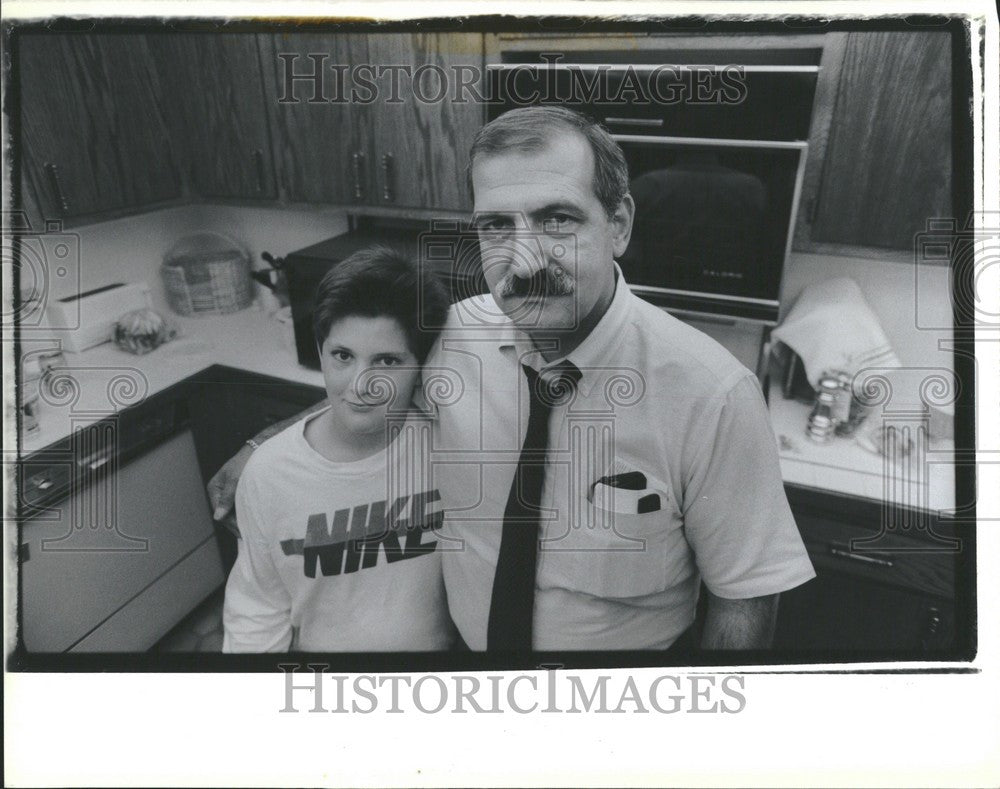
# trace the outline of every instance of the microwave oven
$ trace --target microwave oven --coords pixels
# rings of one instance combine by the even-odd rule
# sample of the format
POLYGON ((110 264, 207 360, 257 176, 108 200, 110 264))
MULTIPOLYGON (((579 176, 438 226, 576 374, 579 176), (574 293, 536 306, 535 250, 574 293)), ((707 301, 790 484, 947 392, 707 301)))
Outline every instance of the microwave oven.
POLYGON ((445 286, 453 303, 487 291, 486 284, 482 276, 477 236, 465 225, 452 220, 436 220, 431 223, 401 220, 383 221, 356 217, 354 229, 284 256, 282 267, 287 279, 298 362, 305 367, 319 369, 319 356, 312 329, 315 296, 319 283, 330 268, 359 249, 374 244, 386 245, 413 259, 420 260, 420 277, 437 277, 445 286))

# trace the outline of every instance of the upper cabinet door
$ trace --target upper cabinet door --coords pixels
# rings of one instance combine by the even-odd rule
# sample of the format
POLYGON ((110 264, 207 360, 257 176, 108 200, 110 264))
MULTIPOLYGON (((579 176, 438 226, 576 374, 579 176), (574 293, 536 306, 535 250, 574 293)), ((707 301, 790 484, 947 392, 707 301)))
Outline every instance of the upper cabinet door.
POLYGON ((159 73, 170 74, 164 85, 165 114, 184 162, 185 172, 194 191, 199 195, 246 198, 275 198, 277 194, 267 120, 264 111, 264 95, 257 36, 249 33, 164 33, 149 34, 147 40, 159 73))
POLYGON ((856 248, 912 251, 915 234, 926 229, 927 219, 951 216, 951 66, 950 35, 942 32, 857 32, 831 39, 830 56, 824 58, 811 139, 811 150, 796 246, 803 250, 859 252, 856 248))
POLYGON ((139 206, 179 197, 181 191, 177 160, 173 153, 162 109, 162 81, 142 36, 122 34, 65 34, 37 33, 18 36, 23 173, 32 186, 45 218, 74 218, 139 206))
POLYGON ((386 206, 471 210, 465 175, 469 147, 475 134, 484 123, 485 107, 477 98, 483 94, 483 35, 461 33, 411 34, 385 33, 369 35, 370 63, 387 68, 401 66, 409 69, 397 69, 396 92, 389 71, 378 80, 378 99, 373 105, 376 126, 378 190, 376 204, 386 206))
POLYGON ((271 122, 276 165, 286 198, 292 202, 365 203, 374 195, 375 187, 370 108, 369 93, 364 86, 355 84, 353 65, 368 63, 367 36, 363 34, 282 33, 260 38, 260 51, 265 90, 264 109, 271 122))

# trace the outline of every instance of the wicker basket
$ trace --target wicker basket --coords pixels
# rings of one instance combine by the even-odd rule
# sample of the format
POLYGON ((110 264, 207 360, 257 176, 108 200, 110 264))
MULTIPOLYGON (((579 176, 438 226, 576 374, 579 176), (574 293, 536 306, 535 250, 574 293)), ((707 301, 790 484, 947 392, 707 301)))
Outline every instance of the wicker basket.
POLYGON ((177 313, 183 315, 211 315, 226 314, 242 310, 252 303, 254 294, 249 256, 246 250, 237 242, 221 233, 204 232, 182 238, 166 255, 161 270, 170 306, 177 313))

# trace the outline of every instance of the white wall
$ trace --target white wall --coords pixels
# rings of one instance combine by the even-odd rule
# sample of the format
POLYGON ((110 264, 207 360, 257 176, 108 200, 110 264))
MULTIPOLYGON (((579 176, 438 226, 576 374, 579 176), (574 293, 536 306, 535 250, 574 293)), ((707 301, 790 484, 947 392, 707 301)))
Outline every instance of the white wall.
POLYGON ((189 222, 190 206, 181 206, 108 221, 64 231, 65 235, 75 240, 78 253, 64 259, 66 273, 60 276, 62 267, 49 260, 49 298, 59 298, 119 281, 128 283, 146 281, 153 287, 154 297, 158 307, 164 308, 158 268, 166 252, 177 239, 186 232, 189 222))
POLYGON ((280 256, 346 231, 346 217, 342 210, 329 208, 279 208, 194 204, 152 211, 144 214, 107 221, 67 231, 77 242, 80 257, 68 257, 65 275, 56 276, 55 267, 50 263, 50 298, 58 298, 114 282, 147 282, 151 287, 155 308, 168 312, 159 269, 166 253, 183 235, 204 230, 214 230, 230 236, 248 248, 254 268, 266 267, 259 254, 264 251, 280 256))
POLYGON ((939 350, 938 341, 951 338, 950 327, 952 323, 948 267, 923 264, 886 262, 877 260, 801 253, 792 253, 786 267, 781 298, 786 310, 808 284, 837 277, 849 277, 858 284, 881 324, 903 365, 910 367, 927 366, 953 368, 951 352, 939 350))
MULTIPOLYGON (((261 259, 261 253, 266 251, 277 257, 282 257, 294 251, 346 232, 348 228, 346 215, 341 209, 327 208, 284 208, 254 207, 204 204, 192 207, 195 213, 190 219, 190 229, 195 230, 212 230, 223 233, 237 239, 248 249, 254 269, 267 268, 268 264, 261 259)), ((257 285, 261 306, 271 312, 277 305, 268 289, 257 285)))
MULTIPOLYGON (((249 250, 255 269, 265 266, 259 255, 266 250, 279 257, 347 230, 346 216, 341 209, 234 206, 205 203, 175 207, 104 222, 70 231, 79 238, 80 260, 79 265, 80 287, 85 290, 117 281, 147 281, 153 290, 155 306, 167 310, 159 267, 167 251, 183 235, 201 230, 215 230, 232 236, 249 250)), ((952 321, 949 294, 949 271, 944 267, 885 262, 877 260, 794 253, 788 259, 781 300, 788 306, 807 284, 839 276, 849 276, 858 283, 885 330, 903 365, 952 367, 951 354, 938 348, 938 340, 950 338, 950 330, 930 327, 949 327, 952 321)), ((75 269, 72 265, 66 277, 50 277, 52 298, 76 292, 75 269)))

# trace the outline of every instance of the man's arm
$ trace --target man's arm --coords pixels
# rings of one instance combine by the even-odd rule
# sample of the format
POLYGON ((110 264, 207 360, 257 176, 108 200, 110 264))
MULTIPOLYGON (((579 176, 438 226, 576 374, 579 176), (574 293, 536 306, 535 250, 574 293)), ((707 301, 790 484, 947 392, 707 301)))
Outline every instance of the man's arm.
POLYGON ((702 639, 702 648, 708 650, 745 650, 770 648, 775 631, 779 594, 743 599, 727 599, 718 597, 708 592, 708 604, 702 639))
MULTIPOLYGON (((226 462, 207 484, 207 491, 213 511, 213 518, 223 523, 238 539, 240 535, 233 511, 237 484, 244 468, 254 450, 245 443, 238 452, 226 462)), ((318 403, 287 419, 265 428, 252 438, 259 445, 301 419, 327 406, 327 399, 325 398, 318 403)))
POLYGON ((703 415, 697 423, 698 434, 705 434, 700 447, 685 469, 684 508, 685 533, 709 595, 702 644, 705 649, 768 649, 775 629, 778 593, 794 588, 816 576, 785 496, 777 447, 766 405, 756 379, 747 372, 724 394, 718 413, 703 415))

